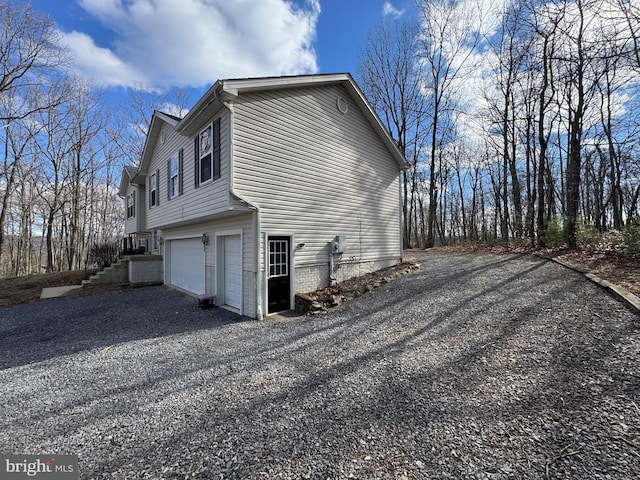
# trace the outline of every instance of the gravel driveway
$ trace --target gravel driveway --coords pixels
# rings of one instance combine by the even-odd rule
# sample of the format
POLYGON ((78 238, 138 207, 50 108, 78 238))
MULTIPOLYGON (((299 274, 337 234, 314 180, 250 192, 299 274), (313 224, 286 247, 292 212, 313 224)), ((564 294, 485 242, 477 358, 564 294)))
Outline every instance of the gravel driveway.
POLYGON ((0 309, 0 379, 1 384, 0 453, 79 453, 81 478, 118 479, 153 478, 235 478, 624 479, 640 478, 640 318, 581 275, 530 255, 419 254, 423 268, 333 310, 327 316, 255 321, 216 309, 198 310, 194 299, 158 286, 92 297, 65 298, 0 309))

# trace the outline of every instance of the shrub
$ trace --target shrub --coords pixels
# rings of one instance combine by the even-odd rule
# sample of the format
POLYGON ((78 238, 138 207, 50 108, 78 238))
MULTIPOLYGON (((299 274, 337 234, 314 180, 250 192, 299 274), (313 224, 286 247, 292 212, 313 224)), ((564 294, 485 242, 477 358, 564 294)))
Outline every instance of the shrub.
POLYGON ((594 227, 592 225, 580 224, 577 231, 577 242, 579 246, 588 248, 592 249, 597 248, 603 243, 603 237, 601 233, 594 227))
POLYGON ((640 253, 640 217, 636 217, 630 221, 624 229, 622 234, 624 241, 624 245, 626 253, 631 254, 635 254, 640 253))
POLYGON ((94 244, 91 248, 89 258, 90 263, 95 264, 99 270, 109 266, 117 260, 119 255, 119 247, 117 243, 103 243, 101 244, 94 244))
POLYGON ((546 247, 555 247, 563 245, 565 242, 564 238, 564 234, 562 226, 558 220, 555 218, 549 221, 545 230, 542 235, 542 239, 546 247))
POLYGON ((625 241, 624 236, 622 231, 616 230, 609 230, 603 234, 599 249, 605 250, 624 251, 625 249, 625 241))

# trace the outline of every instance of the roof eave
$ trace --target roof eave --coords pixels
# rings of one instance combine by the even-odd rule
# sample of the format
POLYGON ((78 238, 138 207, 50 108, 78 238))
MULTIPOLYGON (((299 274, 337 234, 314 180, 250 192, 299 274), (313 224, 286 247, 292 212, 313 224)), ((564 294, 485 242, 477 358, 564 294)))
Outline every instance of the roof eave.
POLYGON ((292 88, 300 88, 312 86, 320 84, 325 85, 333 83, 337 84, 347 81, 353 81, 349 73, 339 73, 337 74, 327 74, 273 77, 256 78, 240 79, 229 79, 219 81, 223 91, 235 96, 242 92, 246 92, 283 89, 292 88))
MULTIPOLYGON (((146 138, 140 162, 139 172, 143 172, 150 160, 150 157, 152 153, 150 147, 156 144, 158 137, 159 137, 161 121, 166 123, 175 128, 179 124, 179 120, 175 117, 171 116, 159 111, 153 111, 152 118, 148 133, 146 138)), ((137 176, 137 175, 131 179, 135 184, 134 180, 137 176)))
POLYGON ((121 179, 118 192, 118 196, 122 198, 126 197, 126 191, 128 186, 131 182, 131 167, 127 166, 124 166, 122 172, 121 179))
POLYGON ((194 135, 202 125, 203 114, 215 111, 222 107, 222 102, 219 97, 221 90, 221 81, 217 80, 189 111, 181 121, 175 127, 177 133, 188 136, 194 135))
POLYGON ((214 112, 223 107, 226 102, 243 93, 258 91, 309 87, 319 85, 341 84, 347 86, 353 98, 361 104, 370 123, 384 142, 401 171, 410 168, 409 164, 388 131, 384 126, 353 78, 349 73, 332 74, 304 75, 296 76, 252 78, 219 80, 207 91, 187 114, 175 127, 178 133, 189 136, 194 135, 210 117, 214 112))

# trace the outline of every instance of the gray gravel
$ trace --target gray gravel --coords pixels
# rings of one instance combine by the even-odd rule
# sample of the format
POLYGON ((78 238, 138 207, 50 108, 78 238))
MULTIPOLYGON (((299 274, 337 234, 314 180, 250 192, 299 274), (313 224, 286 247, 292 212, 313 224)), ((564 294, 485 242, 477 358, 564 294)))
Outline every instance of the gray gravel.
POLYGON ((118 479, 252 478, 625 479, 640 478, 640 317, 578 274, 532 256, 420 254, 424 268, 343 305, 324 316, 254 321, 218 309, 198 310, 195 300, 160 286, 91 297, 65 298, 0 309, 0 380, 1 385, 0 453, 79 453, 81 478, 118 479))

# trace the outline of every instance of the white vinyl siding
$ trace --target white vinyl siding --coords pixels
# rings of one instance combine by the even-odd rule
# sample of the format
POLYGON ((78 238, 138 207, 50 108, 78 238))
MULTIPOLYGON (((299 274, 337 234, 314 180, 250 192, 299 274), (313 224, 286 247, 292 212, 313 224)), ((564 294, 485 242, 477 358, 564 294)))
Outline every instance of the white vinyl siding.
POLYGON ((157 141, 147 171, 151 173, 160 170, 159 195, 160 205, 151 209, 147 208, 147 229, 161 228, 175 224, 184 223, 210 218, 220 213, 228 211, 229 203, 229 185, 228 181, 229 169, 229 120, 226 110, 221 110, 215 118, 222 115, 220 124, 221 132, 221 170, 220 179, 195 187, 195 175, 194 136, 188 137, 177 134, 172 126, 163 124, 164 143, 157 141), (167 160, 182 149, 183 154, 182 169, 182 194, 167 201, 168 190, 167 173, 167 160))
POLYGON ((147 205, 145 200, 146 196, 146 190, 144 185, 137 185, 136 218, 137 224, 136 231, 140 232, 147 231, 146 222, 147 205))
POLYGON ((401 258, 400 227, 400 198, 399 167, 382 141, 346 90, 340 86, 242 94, 234 104, 234 187, 237 192, 261 207, 262 231, 295 234, 295 242, 306 245, 295 253, 295 266, 327 265, 330 243, 336 235, 347 235, 347 250, 341 259, 362 262, 401 258), (337 109, 338 96, 347 101, 348 110, 345 115, 337 109))
POLYGON ((145 220, 148 207, 145 194, 146 190, 143 185, 133 185, 129 184, 127 187, 125 200, 132 192, 134 195, 134 203, 135 215, 125 219, 125 229, 124 234, 129 235, 148 231, 147 230, 145 220))
MULTIPOLYGON (((128 184, 126 192, 125 201, 127 201, 133 194, 134 198, 134 206, 135 214, 132 216, 126 215, 125 222, 125 234, 133 234, 139 231, 138 228, 138 222, 139 202, 139 194, 136 187, 130 184, 128 184)), ((144 198, 143 201, 144 204, 144 198)))

